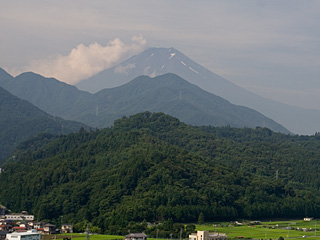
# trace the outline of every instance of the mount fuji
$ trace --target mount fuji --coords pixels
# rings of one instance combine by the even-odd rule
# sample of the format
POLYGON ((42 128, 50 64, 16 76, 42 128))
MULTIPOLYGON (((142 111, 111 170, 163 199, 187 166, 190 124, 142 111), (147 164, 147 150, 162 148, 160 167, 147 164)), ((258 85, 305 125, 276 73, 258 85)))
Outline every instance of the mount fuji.
POLYGON ((173 73, 209 92, 219 96, 229 101, 234 104, 248 107, 254 109, 259 112, 281 124, 294 133, 301 134, 313 134, 320 131, 320 110, 306 109, 281 103, 262 97, 240 87, 210 71, 192 60, 174 48, 150 48, 137 55, 132 57, 114 67, 101 72, 90 78, 82 81, 76 85, 79 89, 94 93, 106 88, 113 88, 124 84, 139 76, 144 75, 152 77, 158 76, 167 73, 173 73))

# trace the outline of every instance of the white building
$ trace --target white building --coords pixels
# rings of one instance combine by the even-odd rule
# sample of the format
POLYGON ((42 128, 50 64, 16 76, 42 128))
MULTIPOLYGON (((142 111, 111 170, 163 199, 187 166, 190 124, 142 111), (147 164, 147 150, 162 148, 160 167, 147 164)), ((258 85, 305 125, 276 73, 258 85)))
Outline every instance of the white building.
POLYGON ((227 235, 223 233, 212 232, 206 231, 197 231, 197 233, 193 233, 190 235, 189 236, 189 240, 227 240, 227 235))
POLYGON ((20 221, 20 220, 33 221, 34 219, 34 215, 22 214, 6 214, 5 217, 7 220, 20 221))
POLYGON ((29 230, 31 231, 23 232, 15 232, 7 234, 6 236, 8 240, 41 240, 41 234, 39 233, 35 230, 29 230))

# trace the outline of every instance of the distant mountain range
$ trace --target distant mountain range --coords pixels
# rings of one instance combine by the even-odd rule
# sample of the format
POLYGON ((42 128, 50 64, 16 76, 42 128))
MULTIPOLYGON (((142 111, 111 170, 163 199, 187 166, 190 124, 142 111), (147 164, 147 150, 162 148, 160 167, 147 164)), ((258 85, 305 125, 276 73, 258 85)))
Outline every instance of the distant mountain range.
POLYGON ((279 124, 257 112, 249 108, 235 105, 188 82, 174 74, 167 74, 152 78, 145 76, 141 76, 122 86, 110 89, 105 89, 95 94, 91 94, 87 92, 81 91, 75 87, 51 78, 45 78, 37 74, 31 73, 24 73, 14 78, 0 81, 3 87, 19 97, 30 101, 31 103, 52 115, 59 116, 63 118, 82 122, 90 126, 99 128, 111 126, 115 119, 145 111, 160 112, 164 112, 178 118, 185 123, 196 125, 228 126, 239 127, 249 127, 253 128, 257 126, 266 127, 277 132, 290 133, 289 131, 279 124))
POLYGON ((116 119, 124 115, 127 116, 147 110, 153 112, 163 112, 175 117, 186 123, 194 125, 230 126, 237 127, 249 127, 254 128, 258 126, 267 127, 277 132, 290 133, 285 128, 254 110, 245 107, 234 105, 222 98, 207 92, 174 74, 169 73, 153 78, 145 76, 141 76, 122 86, 110 89, 105 89, 95 94, 94 97, 97 108, 96 115, 103 117, 110 125, 116 119))
POLYGON ((82 127, 88 128, 86 125, 72 121, 67 121, 60 118, 51 116, 33 105, 27 101, 18 98, 7 91, 0 87, 0 160, 0 164, 4 161, 20 143, 40 133, 49 133, 57 135, 66 134, 77 131, 82 127))
POLYGON ((101 72, 94 76, 75 85, 80 89, 94 93, 103 89, 116 87, 124 84, 141 75, 158 76, 167 73, 174 73, 186 80, 200 87, 205 90, 221 97, 229 101, 234 104, 245 106, 253 109, 274 120, 284 126, 292 132, 299 134, 313 134, 320 131, 320 111, 300 108, 277 102, 264 98, 246 90, 217 75, 201 66, 174 48, 150 48, 138 55, 134 56, 114 67, 101 72))
POLYGON ((78 103, 82 103, 86 101, 90 101, 92 94, 84 91, 79 91, 76 87, 57 80, 53 78, 44 78, 43 76, 29 72, 23 73, 15 77, 9 76, 3 73, 4 69, 0 69, 0 87, 2 87, 10 92, 14 95, 20 98, 28 101, 39 108, 48 113, 55 116, 63 116, 67 115, 70 110, 78 103), (5 77, 1 79, 2 75, 5 77))

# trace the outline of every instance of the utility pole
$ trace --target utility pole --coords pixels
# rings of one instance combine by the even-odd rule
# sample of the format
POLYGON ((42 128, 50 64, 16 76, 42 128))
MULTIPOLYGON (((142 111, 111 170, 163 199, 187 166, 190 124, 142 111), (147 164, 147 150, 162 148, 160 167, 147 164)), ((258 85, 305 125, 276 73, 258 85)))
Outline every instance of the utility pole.
POLYGON ((90 236, 89 231, 90 233, 89 223, 87 223, 86 234, 86 240, 90 240, 90 236))
POLYGON ((266 230, 265 228, 265 239, 267 239, 267 226, 265 226, 266 230))
POLYGON ((62 231, 63 216, 60 216, 60 227, 62 231))

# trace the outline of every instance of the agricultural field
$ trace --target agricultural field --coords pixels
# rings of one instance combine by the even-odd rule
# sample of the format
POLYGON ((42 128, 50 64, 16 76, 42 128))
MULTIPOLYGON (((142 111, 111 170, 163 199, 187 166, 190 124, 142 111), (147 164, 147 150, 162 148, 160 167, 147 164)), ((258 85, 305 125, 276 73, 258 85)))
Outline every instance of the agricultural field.
POLYGON ((279 239, 281 236, 285 239, 312 238, 313 240, 320 239, 320 223, 317 219, 309 222, 301 220, 293 221, 276 221, 260 222, 256 224, 248 222, 240 223, 214 223, 208 224, 196 225, 196 229, 199 230, 215 231, 217 232, 226 233, 229 239, 239 238, 250 239, 248 238, 257 239, 279 239))
MULTIPOLYGON (((267 239, 278 240, 281 236, 285 239, 305 239, 320 240, 320 221, 316 220, 309 221, 309 222, 301 220, 291 220, 289 221, 269 221, 256 223, 244 222, 228 222, 210 223, 200 224, 196 225, 196 230, 217 232, 226 233, 229 239, 267 239)), ((90 235, 90 240, 119 240, 124 239, 124 236, 109 235, 99 234, 90 235)), ((56 235, 52 235, 46 236, 43 240, 70 238, 72 234, 65 234, 63 235, 60 234, 56 235)), ((86 240, 86 234, 73 233, 72 238, 79 240, 86 240)), ((148 238, 148 240, 166 240, 164 239, 148 238)))
MULTIPOLYGON (((86 234, 73 233, 72 235, 70 234, 61 234, 47 235, 43 237, 42 236, 42 240, 56 240, 54 239, 62 240, 66 238, 71 238, 77 240, 86 240, 86 234)), ((120 240, 124 239, 124 236, 116 235, 97 234, 94 234, 90 235, 90 240, 120 240)), ((148 240, 166 240, 168 239, 163 239, 157 238, 159 239, 153 238, 148 238, 148 240)))

